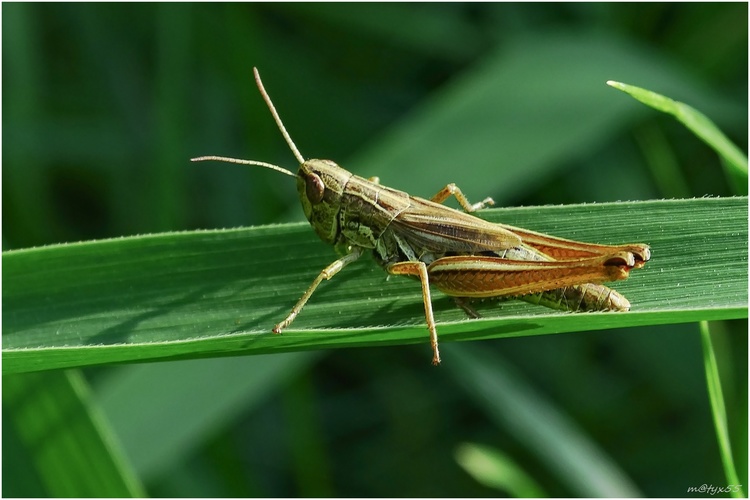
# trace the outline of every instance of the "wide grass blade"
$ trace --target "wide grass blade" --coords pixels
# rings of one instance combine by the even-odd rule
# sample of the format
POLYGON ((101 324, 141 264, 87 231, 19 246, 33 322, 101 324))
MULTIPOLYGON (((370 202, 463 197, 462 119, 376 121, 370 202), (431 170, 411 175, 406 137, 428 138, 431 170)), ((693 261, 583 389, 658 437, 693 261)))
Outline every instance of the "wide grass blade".
MULTIPOLYGON (((242 229, 159 234, 10 251, 3 254, 3 373, 14 373, 106 363, 295 351, 336 347, 424 343, 427 352, 427 336, 419 286, 414 281, 390 278, 365 257, 322 285, 294 323, 281 335, 270 334, 271 327, 283 318, 319 271, 336 258, 333 250, 320 242, 305 223, 242 229)), ((741 197, 499 209, 483 211, 482 217, 566 237, 601 243, 641 242, 651 244, 653 260, 615 287, 634 304, 631 313, 568 314, 513 301, 479 307, 484 318, 469 321, 450 299, 435 292, 434 301, 439 333, 443 341, 493 338, 646 325, 747 317, 747 197, 741 197)))

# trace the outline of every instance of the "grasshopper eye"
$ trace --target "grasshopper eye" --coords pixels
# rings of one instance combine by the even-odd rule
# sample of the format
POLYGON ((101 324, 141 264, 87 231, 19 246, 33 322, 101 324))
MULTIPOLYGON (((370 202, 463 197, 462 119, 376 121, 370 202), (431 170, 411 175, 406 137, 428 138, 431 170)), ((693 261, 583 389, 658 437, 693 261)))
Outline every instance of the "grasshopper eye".
POLYGON ((325 190, 325 186, 321 178, 317 175, 311 172, 306 178, 306 195, 311 204, 315 205, 322 201, 325 190))

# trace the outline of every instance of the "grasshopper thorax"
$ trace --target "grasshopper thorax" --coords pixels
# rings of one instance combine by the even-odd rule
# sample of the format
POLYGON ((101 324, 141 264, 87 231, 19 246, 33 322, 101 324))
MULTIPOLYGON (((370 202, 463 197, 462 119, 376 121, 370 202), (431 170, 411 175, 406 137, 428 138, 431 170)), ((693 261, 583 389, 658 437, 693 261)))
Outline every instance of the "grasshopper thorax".
POLYGON ((306 217, 315 231, 322 240, 331 244, 335 244, 339 237, 339 213, 341 209, 341 199, 346 185, 353 174, 340 167, 331 160, 312 159, 305 161, 301 164, 297 174, 297 188, 302 207, 306 217))

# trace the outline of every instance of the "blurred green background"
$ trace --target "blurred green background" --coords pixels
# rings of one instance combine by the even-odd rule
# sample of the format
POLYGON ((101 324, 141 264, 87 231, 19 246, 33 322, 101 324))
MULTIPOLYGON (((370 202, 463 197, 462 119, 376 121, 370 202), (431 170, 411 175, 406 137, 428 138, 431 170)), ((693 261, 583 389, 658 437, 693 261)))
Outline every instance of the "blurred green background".
MULTIPOLYGON (((296 166, 251 80, 256 65, 290 133, 305 158, 330 158, 363 177, 378 175, 384 184, 426 197, 455 181, 473 201, 491 195, 501 206, 746 194, 725 177, 717 155, 675 121, 604 85, 608 78, 640 86, 688 103, 707 114, 743 151, 747 151, 748 4, 2 4, 3 13, 3 249, 166 231, 262 224, 303 219, 292 181, 271 171, 218 164, 191 164, 191 156, 218 154, 296 166)), ((487 496, 528 494, 686 496, 688 486, 725 485, 706 393, 697 324, 441 345, 445 362, 439 370, 429 366, 427 345, 106 367, 84 372, 129 461, 153 496, 487 496), (460 466, 467 441, 493 447, 528 476, 535 488, 514 486, 511 478, 499 490, 476 481, 460 466), (475 366, 490 366, 503 388, 481 384, 475 366), (586 476, 586 464, 610 471, 600 485, 586 476), (555 450, 577 447, 579 471, 555 450)), ((734 450, 743 482, 747 468, 747 321, 713 323, 734 450)), ((30 465, 34 461, 7 421, 3 428, 3 495, 45 495, 30 465)))

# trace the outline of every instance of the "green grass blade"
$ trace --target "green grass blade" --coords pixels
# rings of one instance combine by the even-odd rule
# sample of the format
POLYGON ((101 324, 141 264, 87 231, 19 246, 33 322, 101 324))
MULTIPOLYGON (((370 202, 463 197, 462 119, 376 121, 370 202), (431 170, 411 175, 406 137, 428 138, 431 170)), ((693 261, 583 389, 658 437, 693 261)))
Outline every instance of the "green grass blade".
MULTIPOLYGON (((142 497, 144 493, 140 484, 121 452, 115 437, 99 410, 92 400, 88 384, 78 371, 55 371, 44 373, 35 373, 3 377, 3 407, 9 411, 18 435, 32 455, 34 465, 48 495, 54 497, 142 497)), ((6 475, 5 482, 14 480, 6 475)))
POLYGON ((724 134, 709 118, 699 111, 686 104, 642 88, 610 80, 607 84, 625 92, 641 102, 655 109, 672 115, 717 152, 729 167, 729 174, 734 179, 739 178, 744 179, 743 185, 747 185, 748 171, 748 163, 747 156, 734 144, 724 134))
POLYGON ((467 472, 479 482, 490 488, 494 488, 507 493, 512 497, 521 498, 539 498, 548 496, 540 485, 517 463, 511 457, 497 449, 488 446, 471 443, 462 443, 456 451, 456 460, 467 472))
POLYGON ((505 428, 526 447, 563 483, 577 496, 588 497, 631 497, 640 496, 638 489, 626 475, 589 436, 563 413, 534 391, 511 366, 498 356, 491 356, 476 347, 462 346, 452 347, 453 362, 448 370, 487 412, 499 427, 505 428))
MULTIPOLYGON (((294 323, 283 335, 271 335, 270 328, 282 319, 320 270, 336 258, 333 250, 320 242, 306 223, 240 229, 161 234, 10 251, 3 254, 3 372, 13 373, 106 363, 295 351, 343 347, 428 342, 419 286, 414 281, 390 278, 365 257, 322 285, 294 323)), ((585 241, 604 243, 644 242, 652 246, 653 260, 615 287, 632 301, 633 310, 626 314, 565 314, 513 300, 480 308, 481 320, 468 320, 449 298, 435 292, 433 299, 442 341, 490 338, 747 317, 747 197, 740 197, 498 209, 483 211, 484 218, 585 241)))
POLYGON ((710 334, 708 322, 700 321, 701 338, 703 347, 704 367, 706 374, 707 387, 722 460, 727 480, 727 485, 731 485, 732 489, 730 493, 733 498, 742 498, 746 497, 735 467, 729 436, 726 413, 717 363, 710 334))
POLYGON ((176 363, 154 363, 123 366, 106 372, 95 387, 96 400, 108 418, 110 426, 119 437, 124 451, 139 476, 146 482, 157 479, 169 473, 168 468, 194 453, 210 437, 243 414, 260 405, 291 378, 306 370, 317 357, 314 353, 289 353, 281 356, 257 356, 252 358, 200 359, 176 363), (205 382, 210 373, 210 383, 205 382))

